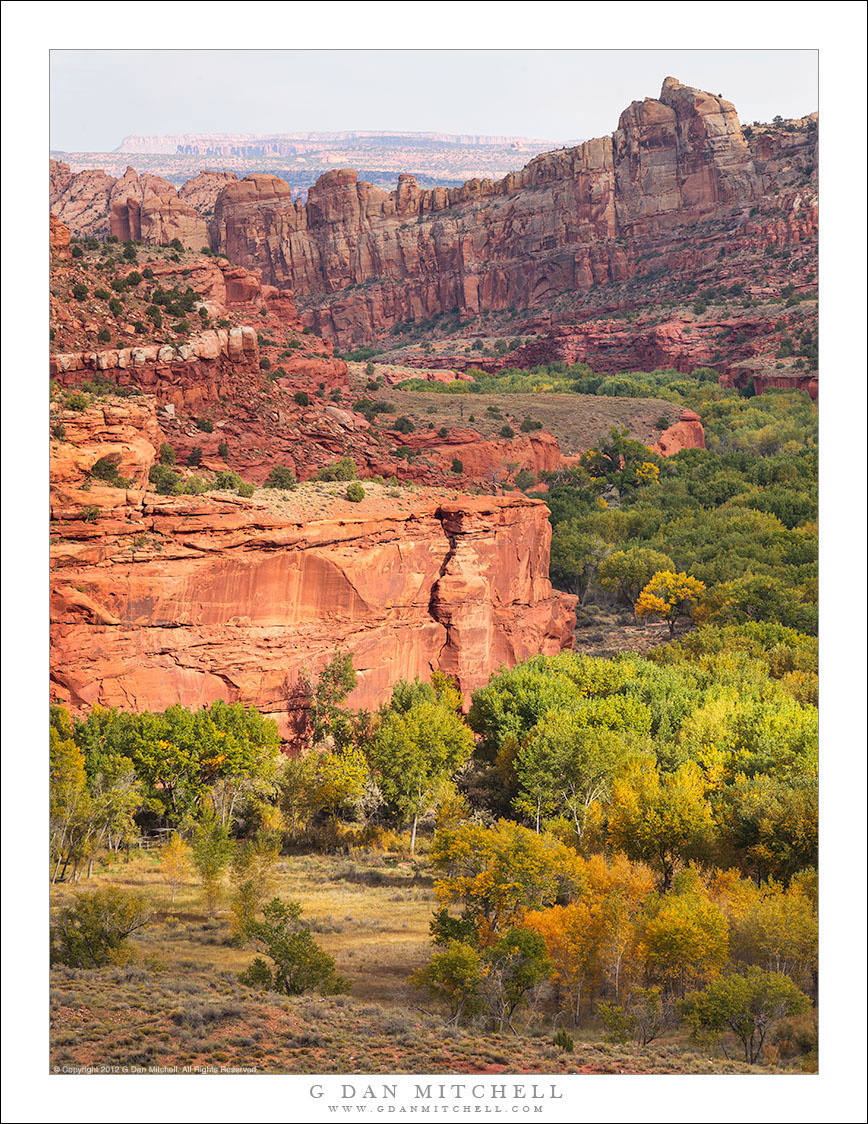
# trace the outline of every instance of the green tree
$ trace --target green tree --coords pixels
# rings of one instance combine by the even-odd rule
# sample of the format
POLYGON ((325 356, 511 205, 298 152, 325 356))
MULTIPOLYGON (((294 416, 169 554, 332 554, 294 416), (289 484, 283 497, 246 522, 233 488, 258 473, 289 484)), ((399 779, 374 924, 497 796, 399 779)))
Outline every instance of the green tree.
POLYGON ((675 571, 674 564, 669 556, 651 548, 635 546, 625 550, 614 552, 599 563, 597 578, 600 587, 614 596, 618 603, 630 609, 635 614, 635 604, 641 592, 658 571, 675 571))
POLYGON ((233 853, 233 846, 227 827, 215 819, 212 813, 203 817, 194 830, 192 841, 192 859, 202 883, 209 917, 213 917, 218 903, 222 895, 225 876, 233 853))
POLYGON ((576 520, 569 520, 556 526, 552 534, 550 570, 554 582, 579 596, 580 605, 584 603, 599 568, 607 552, 606 543, 597 535, 584 531, 576 520))
POLYGON ((472 734, 456 711, 440 700, 416 702, 407 709, 392 709, 386 714, 368 749, 368 758, 375 772, 380 789, 387 802, 412 823, 410 851, 414 854, 419 817, 442 795, 450 778, 469 758, 474 746, 472 734))
POLYGON ((586 711, 569 712, 553 710, 527 736, 516 758, 515 771, 521 789, 515 807, 533 817, 538 832, 543 814, 565 814, 572 820, 577 838, 581 840, 591 806, 607 798, 613 777, 628 755, 629 746, 622 736, 608 729, 589 726, 586 711))
POLYGON ((332 658, 320 672, 311 702, 311 725, 314 744, 330 741, 339 748, 348 745, 353 741, 355 728, 351 718, 343 707, 343 703, 356 685, 357 679, 351 652, 335 651, 332 658))
POLYGON ((337 974, 334 959, 316 944, 308 926, 301 921, 301 905, 296 902, 285 902, 275 896, 263 909, 263 921, 252 921, 247 927, 247 939, 263 951, 273 964, 270 969, 262 958, 257 958, 248 970, 240 976, 241 981, 256 986, 266 986, 284 995, 293 996, 315 988, 325 995, 350 991, 350 982, 337 974))
POLYGON ((431 998, 443 1002, 447 1006, 449 1023, 458 1024, 462 1018, 471 1018, 482 1010, 482 989, 484 980, 481 953, 474 945, 451 939, 443 951, 435 953, 426 965, 411 976, 411 981, 416 988, 426 991, 431 998))
POLYGON ((810 1001, 787 976, 753 967, 743 975, 734 973, 716 980, 703 991, 689 994, 681 1004, 682 1016, 697 1038, 714 1039, 729 1030, 742 1044, 745 1062, 752 1065, 760 1059, 769 1030, 783 1019, 807 1012, 810 1008, 810 1001))

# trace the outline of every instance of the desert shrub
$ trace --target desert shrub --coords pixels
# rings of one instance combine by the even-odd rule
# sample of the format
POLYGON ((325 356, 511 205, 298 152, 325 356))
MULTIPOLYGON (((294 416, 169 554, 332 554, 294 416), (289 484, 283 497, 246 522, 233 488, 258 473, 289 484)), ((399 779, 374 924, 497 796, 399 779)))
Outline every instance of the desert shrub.
POLYGON ((163 465, 172 465, 176 463, 176 454, 174 448, 165 441, 160 446, 158 454, 159 463, 163 465))
POLYGON ((95 523, 101 513, 101 509, 95 505, 85 505, 80 512, 80 517, 82 521, 89 523, 95 523))
POLYGON ((237 490, 243 482, 236 472, 230 471, 223 471, 216 474, 213 483, 214 490, 237 490))
POLYGON ((526 417, 522 422, 520 427, 522 432, 532 432, 542 429, 542 423, 533 419, 526 417))
POLYGON ((571 1035, 567 1032, 565 1028, 560 1028, 554 1036, 553 1041, 553 1045, 566 1053, 572 1053, 574 1049, 574 1041, 571 1035))
POLYGON ((108 301, 109 308, 113 315, 117 317, 123 312, 124 306, 120 299, 113 297, 108 301))
POLYGON ((505 424, 500 431, 500 436, 506 439, 512 439, 515 435, 515 433, 511 426, 505 424))
POLYGON ((88 293, 87 286, 82 283, 78 283, 73 286, 72 293, 74 299, 81 302, 87 299, 88 293))
POLYGON ((348 484, 345 494, 347 500, 354 502, 361 502, 366 496, 365 490, 361 483, 355 481, 348 484))
POLYGON ((464 469, 463 462, 457 457, 452 460, 451 470, 453 474, 459 475, 463 475, 464 469))
POLYGON ((302 407, 306 407, 310 405, 310 399, 308 394, 303 391, 295 392, 294 399, 297 404, 302 407))
POLYGON ((228 459, 229 452, 229 448, 228 444, 225 440, 221 440, 218 446, 218 455, 224 460, 228 459))
POLYGON ((125 893, 112 885, 104 889, 77 895, 75 901, 61 910, 51 928, 50 962, 81 968, 98 968, 118 960, 129 949, 128 940, 130 934, 147 924, 149 913, 145 900, 138 895, 125 893))
POLYGON ((201 462, 203 452, 200 446, 194 446, 190 451, 187 458, 187 465, 190 467, 198 467, 201 462))
POLYGON ((406 434, 411 432, 415 429, 415 425, 411 419, 405 416, 398 417, 391 428, 397 431, 406 434))
POLYGON ((253 496, 256 487, 251 483, 247 482, 243 482, 238 486, 237 493, 240 497, 249 498, 253 496))
POLYGON ((183 479, 180 473, 176 471, 167 464, 158 463, 152 466, 149 472, 149 480, 154 486, 156 493, 170 496, 183 479))
POLYGON ((340 482, 353 480, 357 479, 357 469, 354 461, 349 457, 344 456, 331 465, 320 468, 315 476, 315 480, 329 482, 340 482))
POLYGON ((288 466, 274 466, 264 484, 265 487, 286 490, 294 490, 297 486, 297 481, 293 469, 288 466))
POLYGON ((270 370, 271 366, 271 362, 267 357, 263 357, 260 361, 260 369, 264 371, 270 370))
POLYGON ((527 469, 522 469, 515 476, 514 481, 517 488, 524 491, 534 486, 537 482, 536 475, 531 471, 527 469))
POLYGON ((73 245, 71 249, 71 254, 72 258, 77 259, 84 257, 84 252, 81 246, 77 245, 73 245))
POLYGON ((120 454, 109 454, 97 460, 90 470, 90 475, 96 479, 109 483, 117 487, 129 487, 130 481, 121 475, 118 470, 121 458, 120 454))
POLYGON ((209 418, 205 416, 196 419, 196 425, 199 430, 203 432, 210 433, 214 432, 214 422, 209 418))
POLYGON ((86 395, 80 392, 76 392, 71 394, 66 398, 65 405, 67 409, 79 412, 83 411, 87 408, 89 401, 86 395))
POLYGON ((109 343, 111 339, 111 334, 108 328, 101 328, 98 334, 98 338, 99 342, 104 343, 109 343))

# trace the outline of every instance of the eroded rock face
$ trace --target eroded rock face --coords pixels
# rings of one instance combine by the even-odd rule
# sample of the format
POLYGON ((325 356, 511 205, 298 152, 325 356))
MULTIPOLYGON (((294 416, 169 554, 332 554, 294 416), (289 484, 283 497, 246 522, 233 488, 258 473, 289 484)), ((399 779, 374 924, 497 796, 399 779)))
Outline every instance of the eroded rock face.
POLYGON ((146 174, 140 175, 129 166, 124 176, 113 185, 109 195, 109 232, 124 242, 131 239, 157 245, 168 245, 176 239, 186 248, 197 250, 209 247, 210 239, 205 219, 188 203, 180 198, 174 186, 162 178, 146 174))
POLYGON ((401 176, 395 191, 388 193, 362 181, 348 168, 327 172, 310 190, 306 205, 291 200, 289 186, 272 176, 251 176, 222 190, 215 207, 211 244, 239 262, 261 268, 266 279, 293 286, 315 331, 344 344, 371 339, 401 319, 419 319, 456 308, 463 315, 515 307, 535 307, 560 294, 633 277, 642 250, 627 244, 685 224, 690 225, 720 209, 749 204, 764 188, 732 104, 667 78, 659 98, 633 103, 623 114, 614 135, 543 155, 499 181, 471 180, 460 188, 421 190, 413 176, 401 176))
POLYGON ((49 241, 50 254, 60 260, 65 261, 71 261, 70 232, 67 226, 51 213, 50 218, 49 241))
POLYGON ((663 431, 653 448, 655 452, 664 457, 673 456, 684 449, 706 447, 704 430, 699 415, 688 409, 681 411, 677 422, 663 431))
MULTIPOLYGON (((139 491, 93 486, 85 491, 66 461, 53 470, 56 483, 52 500, 52 696, 76 709, 93 704, 159 710, 177 701, 193 708, 220 698, 255 706, 276 718, 287 735, 295 725, 299 678, 318 673, 337 648, 352 651, 360 680, 349 704, 370 709, 385 700, 397 678, 427 677, 438 667, 456 675, 466 697, 502 663, 511 664, 538 652, 553 653, 572 644, 575 598, 554 592, 548 579, 550 532, 546 505, 519 495, 444 501, 417 494, 412 500, 328 518, 291 517, 261 502, 228 497, 163 497, 139 491)), ((98 420, 82 419, 89 439, 98 435, 98 420)))

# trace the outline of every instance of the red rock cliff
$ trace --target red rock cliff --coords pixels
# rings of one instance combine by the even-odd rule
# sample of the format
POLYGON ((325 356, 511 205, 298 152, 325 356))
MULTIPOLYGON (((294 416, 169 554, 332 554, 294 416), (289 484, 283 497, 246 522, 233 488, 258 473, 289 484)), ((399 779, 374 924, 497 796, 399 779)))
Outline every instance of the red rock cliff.
POLYGON ((316 513, 320 503, 293 514, 275 504, 226 496, 164 497, 133 488, 77 487, 82 472, 109 447, 138 481, 145 474, 159 436, 150 399, 135 404, 105 405, 80 418, 82 449, 69 455, 67 441, 52 442, 52 694, 75 708, 97 702, 132 709, 161 709, 175 701, 195 707, 220 698, 258 707, 291 729, 299 675, 318 672, 337 648, 352 651, 360 680, 350 704, 372 708, 385 699, 397 678, 429 675, 437 667, 456 675, 466 696, 503 663, 510 665, 537 652, 553 653, 572 644, 575 599, 553 591, 548 578, 550 530, 546 505, 520 496, 448 499, 417 494, 358 506, 339 499, 325 515, 316 513))
POLYGON ((396 191, 385 193, 345 169, 328 172, 310 189, 306 205, 291 199, 289 185, 272 176, 249 176, 222 189, 215 206, 211 243, 233 260, 262 268, 265 279, 291 285, 316 332, 345 344, 370 339, 400 320, 421 318, 455 308, 465 315, 487 310, 538 306, 557 294, 630 278, 637 268, 642 239, 694 223, 725 208, 742 207, 761 195, 764 187, 732 104, 667 78, 659 98, 633 103, 622 115, 614 135, 543 155, 498 182, 473 179, 459 188, 422 191, 412 176, 400 176, 396 191))

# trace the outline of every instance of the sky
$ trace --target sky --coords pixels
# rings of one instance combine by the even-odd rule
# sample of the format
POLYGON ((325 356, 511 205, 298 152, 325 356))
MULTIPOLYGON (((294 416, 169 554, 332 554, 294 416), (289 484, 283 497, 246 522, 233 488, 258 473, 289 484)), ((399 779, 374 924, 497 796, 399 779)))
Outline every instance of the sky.
POLYGON ((110 152, 128 135, 231 132, 272 133, 299 131, 384 130, 523 136, 560 143, 611 134, 621 111, 633 100, 657 96, 666 76, 725 97, 736 105, 742 122, 802 116, 817 109, 817 51, 783 50, 326 50, 55 50, 51 51, 50 146, 52 150, 110 152))

